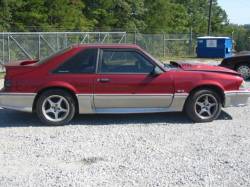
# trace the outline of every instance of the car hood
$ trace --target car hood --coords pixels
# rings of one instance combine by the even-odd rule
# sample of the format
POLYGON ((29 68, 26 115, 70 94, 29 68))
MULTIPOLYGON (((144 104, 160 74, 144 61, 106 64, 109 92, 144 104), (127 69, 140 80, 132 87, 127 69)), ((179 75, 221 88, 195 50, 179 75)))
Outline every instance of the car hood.
POLYGON ((171 61, 170 64, 176 67, 178 67, 185 71, 194 71, 209 72, 224 73, 229 74, 236 75, 240 76, 240 74, 235 71, 225 68, 218 66, 203 64, 196 64, 198 63, 193 64, 184 62, 175 62, 171 61))

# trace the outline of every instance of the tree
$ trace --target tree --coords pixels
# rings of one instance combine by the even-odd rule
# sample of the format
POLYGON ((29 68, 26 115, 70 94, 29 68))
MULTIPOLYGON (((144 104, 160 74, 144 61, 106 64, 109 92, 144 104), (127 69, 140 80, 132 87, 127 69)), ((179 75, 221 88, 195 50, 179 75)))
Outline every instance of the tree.
MULTIPOLYGON (((208 15, 209 5, 208 0, 172 0, 173 3, 181 4, 182 5, 186 8, 188 15, 188 26, 192 28, 195 33, 206 34, 207 30, 208 19, 208 15)), ((211 23, 212 31, 213 33, 220 32, 222 32, 224 28, 223 25, 229 24, 228 23, 226 12, 218 5, 217 0, 213 0, 212 17, 212 25, 211 23)))
POLYGON ((84 13, 90 21, 95 30, 115 30, 136 31, 140 30, 142 31, 145 27, 144 19, 143 18, 145 10, 144 5, 144 0, 84 0, 86 6, 83 11, 84 13))
POLYGON ((91 28, 91 25, 86 18, 82 13, 82 9, 86 6, 85 5, 81 0, 52 0, 54 1, 48 0, 44 0, 44 5, 46 8, 46 13, 48 17, 47 20, 47 25, 49 26, 48 30, 52 30, 56 31, 61 30, 69 30, 73 31, 86 30, 91 28))
POLYGON ((85 30, 90 28, 88 21, 82 13, 82 9, 84 8, 84 3, 80 0, 28 0, 30 1, 22 0, 1 0, 1 21, 1 26, 9 30, 14 31, 47 31, 70 30, 85 30))
POLYGON ((15 1, 9 1, 10 14, 12 19, 10 26, 11 31, 35 31, 39 28, 43 26, 46 22, 47 15, 44 13, 45 9, 43 0, 32 0, 28 1, 22 0, 17 0, 15 1))
POLYGON ((146 26, 145 19, 145 13, 146 9, 144 4, 144 0, 116 0, 112 11, 114 11, 114 14, 117 19, 117 21, 114 26, 118 28, 121 28, 127 31, 142 31, 144 30, 146 26))
POLYGON ((117 23, 117 18, 114 17, 114 12, 112 11, 113 5, 113 0, 83 0, 83 1, 86 5, 82 10, 84 15, 86 15, 86 17, 88 20, 91 26, 94 30, 104 30, 108 31, 112 29, 112 28, 116 21, 117 23))
POLYGON ((148 11, 147 12, 145 16, 147 26, 146 31, 150 33, 151 32, 185 32, 188 30, 187 23, 187 13, 185 8, 183 5, 171 3, 170 1, 166 0, 158 0, 156 1, 146 0, 146 6, 148 11))
POLYGON ((10 11, 10 7, 8 5, 8 0, 0 0, 0 32, 4 31, 8 31, 10 28, 11 16, 10 11))
MULTIPOLYGON (((208 0, 52 0, 0 0, 0 29, 7 31, 97 31, 95 30, 106 31, 116 30, 125 31, 133 31, 152 33, 167 32, 165 33, 188 32, 192 26, 194 32, 201 34, 205 34, 207 29, 208 5, 208 0)), ((217 0, 213 0, 212 32, 221 33, 228 27, 228 22, 226 12, 218 5, 217 0)))

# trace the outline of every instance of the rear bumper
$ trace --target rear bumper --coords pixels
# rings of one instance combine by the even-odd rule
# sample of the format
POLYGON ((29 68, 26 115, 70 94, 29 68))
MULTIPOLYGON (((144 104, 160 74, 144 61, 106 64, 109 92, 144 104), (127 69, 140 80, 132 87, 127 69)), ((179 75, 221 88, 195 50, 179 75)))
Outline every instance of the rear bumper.
POLYGON ((33 104, 36 94, 34 93, 7 93, 1 92, 0 95, 0 107, 7 109, 9 109, 21 111, 28 112, 32 112, 33 104))
POLYGON ((224 107, 235 107, 246 106, 248 103, 248 99, 250 96, 250 90, 240 90, 238 91, 229 91, 225 92, 225 100, 224 107))

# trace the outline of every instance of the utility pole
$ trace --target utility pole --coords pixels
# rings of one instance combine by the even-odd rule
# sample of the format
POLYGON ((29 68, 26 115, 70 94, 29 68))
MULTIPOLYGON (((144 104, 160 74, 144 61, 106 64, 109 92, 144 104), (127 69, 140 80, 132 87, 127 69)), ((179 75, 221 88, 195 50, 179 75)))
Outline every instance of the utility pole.
POLYGON ((207 32, 208 36, 210 36, 211 28, 211 21, 212 7, 212 1, 214 0, 210 0, 209 8, 209 12, 208 23, 208 31, 207 32))

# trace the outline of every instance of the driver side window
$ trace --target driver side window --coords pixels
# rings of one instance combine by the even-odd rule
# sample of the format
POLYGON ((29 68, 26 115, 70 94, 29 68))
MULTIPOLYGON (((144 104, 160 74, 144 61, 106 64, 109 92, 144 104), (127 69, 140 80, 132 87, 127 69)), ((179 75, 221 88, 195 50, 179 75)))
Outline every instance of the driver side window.
POLYGON ((149 73, 153 71, 154 67, 154 65, 142 55, 135 51, 109 50, 103 50, 103 52, 100 70, 101 73, 149 73))

